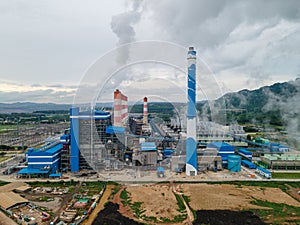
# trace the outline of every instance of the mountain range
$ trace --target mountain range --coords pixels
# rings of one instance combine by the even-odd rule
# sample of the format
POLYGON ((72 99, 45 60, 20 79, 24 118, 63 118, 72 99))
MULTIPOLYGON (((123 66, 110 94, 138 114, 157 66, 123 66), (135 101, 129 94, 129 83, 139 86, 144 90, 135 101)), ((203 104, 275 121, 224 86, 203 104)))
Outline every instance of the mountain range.
MULTIPOLYGON (((278 126, 286 126, 293 127, 299 131, 300 125, 300 77, 295 80, 281 83, 276 83, 269 86, 265 86, 255 90, 249 90, 245 89, 237 92, 228 93, 216 100, 211 102, 206 101, 198 102, 197 107, 201 118, 207 120, 211 120, 222 123, 222 124, 227 123, 227 124, 237 122, 240 124, 247 124, 251 123, 256 124, 268 124, 278 126)), ((51 110, 69 110, 71 104, 38 103, 27 102, 19 102, 15 103, 0 103, 0 113, 8 113, 29 112, 51 110)), ((172 110, 172 104, 168 104, 163 107, 165 111, 172 110)), ((162 103, 152 103, 152 108, 154 104, 158 110, 162 107, 162 103)), ((141 111, 143 107, 136 107, 137 111, 141 111)), ((113 103, 106 103, 107 106, 103 105, 102 107, 107 107, 113 103)))

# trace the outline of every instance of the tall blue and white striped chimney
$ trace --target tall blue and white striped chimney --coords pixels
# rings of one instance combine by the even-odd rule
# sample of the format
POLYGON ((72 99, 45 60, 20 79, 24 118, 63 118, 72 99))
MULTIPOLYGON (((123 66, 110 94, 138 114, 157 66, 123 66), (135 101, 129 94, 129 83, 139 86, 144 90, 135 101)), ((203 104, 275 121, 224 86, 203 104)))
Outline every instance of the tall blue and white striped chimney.
POLYGON ((196 149, 197 151, 196 138, 196 52, 193 47, 189 47, 188 56, 187 58, 188 62, 188 74, 187 87, 188 85, 187 92, 188 97, 187 120, 187 129, 186 152, 186 175, 190 176, 194 176, 197 175, 197 171, 198 167, 197 162, 197 154, 196 149))

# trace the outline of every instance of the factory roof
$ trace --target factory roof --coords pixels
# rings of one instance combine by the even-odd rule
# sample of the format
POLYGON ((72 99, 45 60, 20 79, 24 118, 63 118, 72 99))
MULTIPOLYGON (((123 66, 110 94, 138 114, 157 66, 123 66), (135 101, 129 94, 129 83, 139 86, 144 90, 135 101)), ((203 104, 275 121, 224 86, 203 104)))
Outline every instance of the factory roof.
POLYGON ((0 204, 1 208, 2 208, 6 210, 18 204, 26 203, 30 202, 27 199, 23 198, 17 194, 16 194, 13 192, 1 192, 0 195, 0 204))
POLYGON ((217 147, 218 148, 228 146, 232 146, 224 142, 213 142, 208 145, 212 146, 210 145, 217 147))
POLYGON ((45 174, 49 173, 50 169, 51 168, 47 169, 42 169, 28 168, 24 168, 22 169, 17 173, 23 175, 27 174, 31 175, 29 174, 45 174))
POLYGON ((125 128, 121 127, 113 126, 109 126, 107 127, 106 128, 106 133, 110 134, 123 133, 125 132, 125 128))
POLYGON ((13 182, 11 183, 10 183, 0 187, 0 193, 3 192, 9 192, 20 188, 21 187, 31 187, 27 184, 22 182, 13 182))
POLYGON ((87 111, 79 112, 79 114, 78 118, 83 119, 90 119, 92 117, 96 120, 98 119, 103 120, 101 119, 106 119, 110 118, 110 112, 105 112, 101 110, 94 110, 93 112, 89 111, 87 111))
POLYGON ((60 143, 55 142, 45 145, 42 147, 38 149, 36 149, 32 148, 28 150, 28 155, 35 155, 43 153, 43 155, 53 155, 60 151, 62 148, 62 144, 60 143))
POLYGON ((58 178, 62 176, 62 174, 60 173, 56 174, 50 174, 49 177, 56 178, 58 178))
POLYGON ((142 143, 141 144, 141 151, 156 151, 157 149, 155 143, 156 142, 144 142, 142 143))
POLYGON ((249 166, 255 166, 255 167, 257 166, 253 163, 247 160, 242 160, 243 163, 249 166))
POLYGON ((249 151, 243 148, 241 148, 237 151, 244 154, 252 155, 252 152, 249 151))
POLYGON ((282 160, 289 161, 287 160, 294 161, 299 161, 300 159, 300 154, 285 154, 281 155, 275 154, 271 155, 269 154, 265 154, 264 157, 272 161, 273 160, 282 160))

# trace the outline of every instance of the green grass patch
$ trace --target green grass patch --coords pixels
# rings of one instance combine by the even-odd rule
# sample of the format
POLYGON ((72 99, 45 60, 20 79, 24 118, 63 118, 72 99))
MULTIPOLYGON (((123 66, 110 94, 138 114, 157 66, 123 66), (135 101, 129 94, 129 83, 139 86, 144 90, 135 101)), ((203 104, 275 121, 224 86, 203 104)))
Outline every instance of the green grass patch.
POLYGON ((131 207, 134 212, 134 213, 138 219, 139 218, 140 218, 143 212, 144 214, 145 210, 141 210, 141 204, 142 206, 143 202, 133 202, 135 203, 131 204, 131 207))
POLYGON ((53 201, 55 200, 51 197, 45 196, 40 197, 38 200, 40 201, 44 201, 49 202, 49 201, 53 201))
POLYGON ((184 212, 186 211, 186 208, 180 196, 179 195, 174 193, 174 194, 176 198, 178 207, 178 211, 183 213, 184 212))
POLYGON ((16 130, 17 129, 17 125, 0 125, 0 132, 7 131, 16 130))
POLYGON ((291 206, 286 204, 281 203, 277 203, 260 200, 256 199, 250 203, 259 206, 267 207, 271 209, 269 210, 265 209, 261 209, 251 210, 257 215, 261 218, 265 220, 269 218, 274 219, 275 222, 279 222, 277 223, 280 224, 285 221, 285 217, 286 218, 292 219, 292 217, 299 217, 300 215, 300 207, 291 206))
POLYGON ((127 188, 123 189, 120 195, 120 198, 124 200, 128 200, 129 196, 129 194, 126 189, 127 188))
POLYGON ((3 186, 9 183, 10 182, 2 181, 0 179, 0 186, 3 186))
POLYGON ((281 179, 300 179, 300 173, 276 173, 278 172, 274 173, 273 171, 272 176, 272 178, 281 179))
POLYGON ((211 185, 218 184, 227 184, 236 185, 237 187, 248 186, 269 187, 274 188, 279 188, 284 191, 288 190, 287 189, 286 184, 287 184, 293 187, 300 187, 300 182, 291 182, 277 181, 273 181, 269 180, 271 181, 234 181, 216 182, 212 182, 206 183, 211 185))
POLYGON ((7 160, 13 157, 9 156, 0 156, 0 162, 6 161, 7 160))

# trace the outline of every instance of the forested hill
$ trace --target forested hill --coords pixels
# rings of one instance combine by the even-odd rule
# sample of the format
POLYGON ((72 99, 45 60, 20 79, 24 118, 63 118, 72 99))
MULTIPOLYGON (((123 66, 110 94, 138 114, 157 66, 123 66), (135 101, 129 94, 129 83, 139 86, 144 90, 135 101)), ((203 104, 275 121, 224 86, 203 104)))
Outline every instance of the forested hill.
POLYGON ((0 103, 0 113, 30 113, 36 111, 55 110, 70 110, 68 109, 72 106, 68 104, 43 103, 21 102, 17 102, 15 103, 0 103))
POLYGON ((249 123, 256 123, 276 125, 288 125, 292 121, 296 122, 299 126, 300 118, 300 78, 295 79, 297 80, 281 83, 276 83, 270 86, 265 86, 255 90, 242 90, 238 92, 226 94, 215 102, 224 102, 225 104, 227 115, 227 121, 228 123, 236 121, 242 124, 249 123))

